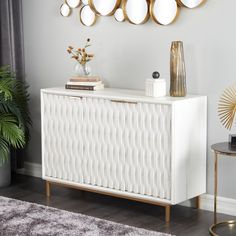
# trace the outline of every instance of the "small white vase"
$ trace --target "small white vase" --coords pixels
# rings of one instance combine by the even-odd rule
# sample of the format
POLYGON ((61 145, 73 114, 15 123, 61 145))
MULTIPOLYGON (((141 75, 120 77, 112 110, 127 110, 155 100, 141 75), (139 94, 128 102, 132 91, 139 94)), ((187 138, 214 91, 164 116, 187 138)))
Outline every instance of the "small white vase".
POLYGON ((91 76, 91 68, 87 63, 83 65, 82 65, 78 62, 77 62, 74 67, 75 75, 78 76, 91 76))

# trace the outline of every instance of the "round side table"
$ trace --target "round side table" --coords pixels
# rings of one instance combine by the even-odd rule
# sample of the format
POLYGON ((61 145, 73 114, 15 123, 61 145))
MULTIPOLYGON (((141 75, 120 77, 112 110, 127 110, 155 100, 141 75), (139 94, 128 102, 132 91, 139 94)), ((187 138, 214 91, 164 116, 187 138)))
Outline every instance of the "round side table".
POLYGON ((233 150, 228 142, 224 142, 222 143, 218 143, 211 146, 211 148, 214 152, 214 202, 214 224, 210 227, 209 231, 212 236, 215 236, 236 235, 236 220, 234 220, 222 222, 217 223, 217 201, 218 181, 218 159, 219 155, 236 157, 236 148, 234 149, 233 150), (218 232, 222 232, 221 234, 218 232))

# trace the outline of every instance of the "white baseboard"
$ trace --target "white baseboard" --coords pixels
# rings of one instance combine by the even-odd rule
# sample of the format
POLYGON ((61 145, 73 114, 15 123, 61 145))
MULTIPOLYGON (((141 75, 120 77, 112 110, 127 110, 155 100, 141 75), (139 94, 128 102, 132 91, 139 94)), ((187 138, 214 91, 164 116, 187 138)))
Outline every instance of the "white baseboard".
POLYGON ((24 168, 22 169, 17 169, 17 171, 16 172, 20 174, 27 175, 35 177, 42 178, 42 165, 37 163, 27 162, 24 163, 24 168))
MULTIPOLYGON (((218 203, 217 212, 229 215, 236 216, 236 200, 234 199, 226 198, 222 197, 218 197, 217 200, 218 203)), ((41 178, 42 176, 42 168, 41 164, 33 163, 29 162, 25 162, 24 164, 25 168, 23 169, 19 169, 18 168, 17 173, 41 178)), ((211 211, 213 211, 214 202, 214 198, 213 195, 207 194, 203 194, 201 197, 201 209, 211 211)), ((190 201, 187 201, 180 205, 191 207, 190 206, 192 205, 190 201)))
MULTIPOLYGON (((217 212, 229 215, 236 216, 236 200, 234 199, 222 197, 217 197, 217 212)), ((213 211, 214 201, 214 196, 209 194, 205 194, 201 196, 201 209, 207 210, 209 211, 213 211)))
MULTIPOLYGON (((233 199, 222 197, 218 196, 220 197, 217 197, 217 212, 220 213, 229 215, 236 216, 236 200, 234 199, 233 199)), ((200 198, 200 208, 203 210, 205 210, 213 212, 214 206, 214 196, 209 194, 202 194, 200 198)), ((191 207, 195 205, 195 201, 193 200, 189 200, 180 204, 180 205, 188 207, 191 207)))

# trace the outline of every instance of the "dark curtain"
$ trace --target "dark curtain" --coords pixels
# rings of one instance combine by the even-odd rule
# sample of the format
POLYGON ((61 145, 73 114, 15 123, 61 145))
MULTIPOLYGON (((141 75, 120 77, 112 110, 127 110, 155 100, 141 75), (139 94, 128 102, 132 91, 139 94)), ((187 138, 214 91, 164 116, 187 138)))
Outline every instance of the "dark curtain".
MULTIPOLYGON (((22 0, 0 0, 0 66, 5 65, 10 65, 12 69, 16 74, 16 79, 24 80, 24 60, 23 37, 22 14, 22 0)), ((13 155, 12 162, 14 169, 17 165, 18 169, 23 167, 23 156, 22 152, 18 152, 13 155)))

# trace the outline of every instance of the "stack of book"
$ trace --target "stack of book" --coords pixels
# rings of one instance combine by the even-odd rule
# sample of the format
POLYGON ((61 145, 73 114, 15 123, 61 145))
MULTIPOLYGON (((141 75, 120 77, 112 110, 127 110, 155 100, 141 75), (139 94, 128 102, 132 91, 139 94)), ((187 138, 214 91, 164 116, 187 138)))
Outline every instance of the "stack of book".
POLYGON ((73 77, 66 83, 65 88, 68 89, 85 90, 99 90, 104 89, 104 85, 100 78, 101 77, 95 76, 88 77, 84 77, 78 76, 80 77, 73 77))

